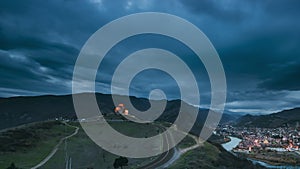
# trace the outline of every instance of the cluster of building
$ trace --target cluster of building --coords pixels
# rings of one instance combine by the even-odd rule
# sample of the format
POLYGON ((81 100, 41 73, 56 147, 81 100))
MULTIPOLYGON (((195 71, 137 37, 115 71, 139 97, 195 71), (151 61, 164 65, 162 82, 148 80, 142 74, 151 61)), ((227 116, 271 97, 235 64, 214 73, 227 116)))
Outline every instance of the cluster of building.
POLYGON ((121 103, 122 104, 120 104, 115 108, 114 112, 117 113, 122 114, 127 116, 128 114, 129 116, 129 112, 125 107, 125 105, 121 103))
POLYGON ((270 129, 271 128, 246 128, 244 127, 240 128, 236 128, 229 125, 225 125, 223 126, 219 126, 216 131, 217 135, 225 137, 230 136, 236 136, 242 140, 234 150, 240 152, 248 152, 246 153, 253 152, 262 150, 285 151, 299 151, 300 141, 300 131, 298 127, 286 127, 270 129))

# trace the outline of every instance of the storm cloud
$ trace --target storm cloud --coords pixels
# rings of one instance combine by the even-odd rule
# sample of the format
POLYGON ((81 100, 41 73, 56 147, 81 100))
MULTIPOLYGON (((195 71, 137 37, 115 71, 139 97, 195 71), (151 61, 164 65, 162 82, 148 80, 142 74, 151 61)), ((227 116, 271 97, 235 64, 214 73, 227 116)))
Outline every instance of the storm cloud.
MULTIPOLYGON (((139 12, 163 12, 173 14, 186 19, 194 24, 206 34, 217 50, 223 63, 226 74, 228 86, 228 91, 227 109, 234 112, 259 113, 268 113, 299 106, 300 102, 300 82, 299 78, 300 72, 300 22, 298 22, 300 14, 300 2, 296 0, 280 1, 268 0, 264 1, 252 0, 243 1, 191 0, 166 1, 130 0, 119 1, 103 0, 92 0, 88 1, 74 0, 59 0, 47 1, 30 0, 26 1, 0 1, 0 8, 0 97, 5 97, 29 95, 58 94, 70 94, 73 70, 78 55, 83 45, 94 32, 109 22, 122 16, 139 12)), ((191 58, 197 57, 182 45, 164 37, 146 36, 144 37, 135 37, 121 43, 109 53, 97 76, 96 86, 97 92, 110 93, 110 80, 114 69, 122 59, 135 50, 152 47, 164 48, 177 54, 192 67, 200 86, 202 105, 208 107, 210 98, 210 86, 204 66, 191 58)), ((156 87, 165 89, 169 99, 179 98, 178 92, 173 80, 157 71, 150 71, 137 77, 133 82, 131 94, 140 97, 147 97, 150 90, 156 87), (151 77, 155 77, 159 80, 152 81, 151 77)), ((121 95, 124 89, 119 89, 121 95)))

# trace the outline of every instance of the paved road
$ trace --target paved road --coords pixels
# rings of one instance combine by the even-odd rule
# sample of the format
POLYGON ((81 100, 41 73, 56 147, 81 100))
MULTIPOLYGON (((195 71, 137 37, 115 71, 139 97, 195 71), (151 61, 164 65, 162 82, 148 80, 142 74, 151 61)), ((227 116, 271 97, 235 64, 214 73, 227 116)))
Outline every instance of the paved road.
MULTIPOLYGON (((139 167, 139 169, 149 169, 158 168, 162 166, 170 160, 173 156, 175 152, 175 148, 173 148, 163 153, 156 159, 150 163, 146 165, 139 167)), ((169 148, 171 144, 170 142, 174 140, 173 139, 170 133, 167 132, 163 139, 163 146, 169 149, 169 148)), ((164 127, 158 126, 159 127, 164 131, 165 129, 164 127)))
MULTIPOLYGON (((195 140, 196 144, 190 147, 189 147, 182 149, 177 150, 177 148, 176 147, 171 149, 168 151, 162 154, 156 159, 152 162, 146 165, 139 168, 140 169, 148 169, 165 168, 169 166, 174 163, 174 162, 180 158, 180 156, 189 151, 197 148, 202 145, 203 145, 203 141, 201 140, 197 137, 193 135, 189 134, 187 134, 195 140)), ((169 149, 169 142, 172 141, 172 137, 170 133, 167 133, 167 135, 164 139, 164 146, 168 146, 169 149)))
POLYGON ((70 127, 76 128, 76 130, 72 134, 61 139, 60 139, 59 143, 55 146, 48 156, 40 162, 40 163, 30 169, 37 169, 42 166, 52 158, 57 151, 59 147, 63 142, 65 140, 74 136, 78 133, 79 127, 70 125, 65 122, 62 122, 66 125, 70 127))

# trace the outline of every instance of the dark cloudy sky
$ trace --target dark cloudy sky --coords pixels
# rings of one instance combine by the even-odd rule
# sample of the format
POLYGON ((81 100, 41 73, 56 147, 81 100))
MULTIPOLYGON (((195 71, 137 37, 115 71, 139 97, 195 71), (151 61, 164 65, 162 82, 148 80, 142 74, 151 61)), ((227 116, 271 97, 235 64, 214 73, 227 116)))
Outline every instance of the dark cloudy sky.
MULTIPOLYGON (((226 73, 228 88, 226 109, 235 112, 258 113, 267 113, 300 106, 300 21, 300 0, 247 0, 243 1, 235 0, 226 0, 222 1, 214 0, 181 0, 176 1, 148 0, 124 0, 120 1, 110 0, 53 0, 49 1, 31 0, 1 0, 0 6, 0 97, 7 97, 24 95, 71 94, 71 82, 74 65, 82 46, 93 33, 107 23, 122 16, 138 12, 163 12, 173 14, 188 20, 197 26, 207 35, 220 55, 226 73)), ((131 38, 121 43, 109 53, 105 71, 98 74, 96 87, 98 92, 109 93, 109 79, 113 71, 112 69, 119 59, 137 49, 148 47, 161 47, 176 52, 187 62, 189 61, 185 56, 190 55, 189 50, 178 46, 183 45, 166 38, 151 36, 131 38)), ((133 81, 132 94, 138 96, 148 96, 148 91, 158 86, 166 91, 169 98, 175 98, 179 96, 173 80, 161 72, 149 71, 141 74, 133 81), (148 78, 155 74, 156 80, 148 78)), ((199 73, 204 80, 199 82, 203 99, 202 106, 206 107, 209 103, 209 85, 205 81, 205 73, 199 73)), ((202 68, 195 66, 195 71, 201 72, 202 68)), ((190 61, 190 66, 196 65, 190 61)))

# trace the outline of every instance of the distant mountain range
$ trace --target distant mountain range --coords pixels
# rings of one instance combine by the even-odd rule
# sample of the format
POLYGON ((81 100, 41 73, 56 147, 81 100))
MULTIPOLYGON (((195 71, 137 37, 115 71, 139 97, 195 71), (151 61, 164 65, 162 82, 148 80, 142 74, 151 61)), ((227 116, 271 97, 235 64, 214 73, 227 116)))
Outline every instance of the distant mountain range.
POLYGON ((298 124, 296 123, 300 124, 300 108, 293 108, 295 109, 286 110, 276 113, 265 115, 247 115, 243 116, 237 120, 236 125, 236 126, 255 127, 259 127, 272 128, 290 126, 294 126, 298 124))
MULTIPOLYGON (((49 95, 44 96, 20 97, 4 98, 0 98, 0 129, 8 128, 28 123, 53 119, 61 117, 71 119, 77 119, 73 105, 72 95, 55 96, 49 95)), ((179 111, 180 107, 180 100, 172 100, 167 102, 166 108, 164 112, 159 118, 158 120, 171 122, 175 121, 179 111)), ((103 94, 97 93, 96 96, 98 103, 100 109, 102 113, 108 114, 113 113, 115 107, 112 100, 112 95, 107 94, 103 94)), ((140 110, 147 110, 150 106, 148 99, 134 97, 130 95, 130 100, 135 107, 140 110)), ((206 119, 208 113, 208 109, 199 109, 199 113, 197 119, 194 129, 200 130, 203 124, 206 119)), ((236 120, 238 116, 226 112, 221 120, 222 123, 236 120)), ((183 104, 186 106, 194 109, 196 107, 194 107, 185 103, 183 104)), ((124 96, 116 96, 119 97, 126 97, 124 96)))

